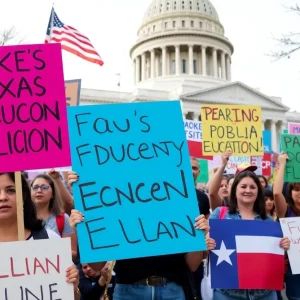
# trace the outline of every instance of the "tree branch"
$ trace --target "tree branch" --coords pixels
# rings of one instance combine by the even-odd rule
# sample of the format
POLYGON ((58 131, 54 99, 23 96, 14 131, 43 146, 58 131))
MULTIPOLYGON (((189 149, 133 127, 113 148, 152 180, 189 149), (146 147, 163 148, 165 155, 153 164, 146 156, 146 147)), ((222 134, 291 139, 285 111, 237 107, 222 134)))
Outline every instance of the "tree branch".
MULTIPOLYGON (((274 57, 275 61, 276 61, 282 58, 286 58, 286 57, 290 58, 290 55, 299 50, 300 50, 300 33, 298 32, 290 32, 286 34, 284 34, 279 38, 273 38, 276 42, 277 40, 277 46, 281 49, 277 51, 272 51, 268 56, 274 57)), ((295 6, 291 6, 285 7, 289 13, 290 12, 296 13, 300 15, 300 5, 298 4, 293 5, 295 6)))
POLYGON ((24 39, 19 37, 19 32, 16 31, 15 27, 12 26, 11 28, 3 30, 4 31, 0 32, 0 46, 2 46, 12 44, 20 44, 24 42, 24 39))

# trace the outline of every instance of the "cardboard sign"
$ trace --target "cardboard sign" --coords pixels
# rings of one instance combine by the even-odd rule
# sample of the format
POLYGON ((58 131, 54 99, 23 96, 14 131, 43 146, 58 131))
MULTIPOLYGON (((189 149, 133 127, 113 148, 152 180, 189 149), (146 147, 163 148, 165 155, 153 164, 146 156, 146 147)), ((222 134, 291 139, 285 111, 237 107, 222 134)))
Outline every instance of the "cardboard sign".
POLYGON ((184 126, 186 134, 186 138, 188 142, 188 145, 190 156, 192 156, 199 159, 202 158, 208 160, 212 160, 214 156, 204 156, 202 152, 202 123, 198 121, 186 120, 184 120, 184 126))
POLYGON ((250 165, 250 157, 244 156, 231 156, 228 161, 227 164, 225 171, 226 169, 226 174, 235 174, 240 165, 250 165))
POLYGON ((0 119, 0 172, 70 166, 71 164, 66 109, 61 48, 60 44, 44 44, 40 45, 24 45, 0 47, 0 98, 1 102, 0 119))
POLYGON ((300 274, 300 262, 299 258, 300 252, 300 218, 298 217, 292 217, 288 218, 282 218, 280 219, 280 223, 283 233, 284 236, 289 238, 291 243, 290 244, 290 249, 288 250, 288 254, 289 260, 293 274, 300 274))
POLYGON ((199 159, 200 173, 196 180, 196 183, 207 183, 209 180, 209 173, 208 160, 200 159, 199 159))
POLYGON ((30 241, 0 243, 0 295, 0 299, 6 300, 39 299, 47 300, 60 299, 74 299, 74 292, 72 284, 66 282, 66 269, 72 265, 71 252, 71 244, 69 238, 59 239, 50 239, 30 241))
POLYGON ((285 176, 284 178, 285 182, 300 182, 300 136, 296 135, 281 134, 280 138, 281 144, 281 148, 283 152, 286 152, 289 158, 289 161, 287 161, 285 169, 285 176))
POLYGON ((187 144, 179 101, 169 101, 165 102, 156 102, 68 107, 68 114, 73 168, 80 175, 80 179, 73 187, 75 207, 85 215, 85 221, 77 226, 81 262, 85 263, 198 251, 206 248, 203 232, 194 228, 195 219, 199 213, 187 144))
POLYGON ((221 154, 227 150, 231 150, 235 156, 259 156, 263 155, 262 132, 262 118, 261 107, 257 106, 235 105, 203 105, 201 108, 202 130, 202 149, 204 155, 212 155, 221 154))
POLYGON ((80 102, 80 95, 81 85, 81 81, 80 79, 77 79, 73 80, 69 80, 65 81, 65 86, 66 98, 67 106, 78 106, 80 102))
POLYGON ((264 153, 272 153, 272 149, 271 136, 271 131, 267 130, 264 130, 263 133, 263 143, 264 153))
POLYGON ((268 176, 271 176, 272 167, 271 158, 271 154, 269 153, 265 153, 264 156, 252 156, 251 159, 251 165, 254 165, 258 167, 257 171, 254 172, 258 175, 268 176))
POLYGON ((200 121, 184 120, 184 126, 187 140, 191 141, 202 142, 202 125, 200 121))
POLYGON ((290 122, 289 124, 288 122, 288 134, 296 135, 300 135, 300 123, 294 123, 290 122))

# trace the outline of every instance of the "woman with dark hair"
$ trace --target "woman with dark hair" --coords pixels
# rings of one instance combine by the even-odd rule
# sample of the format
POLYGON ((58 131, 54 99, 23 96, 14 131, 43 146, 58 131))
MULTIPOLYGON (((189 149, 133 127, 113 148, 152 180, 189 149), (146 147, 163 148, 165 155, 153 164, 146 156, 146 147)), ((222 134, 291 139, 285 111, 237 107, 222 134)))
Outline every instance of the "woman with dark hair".
POLYGON ((58 234, 63 238, 71 237, 72 253, 73 260, 75 260, 77 255, 77 241, 76 236, 69 223, 69 216, 63 212, 64 205, 59 193, 56 185, 53 179, 49 175, 43 174, 38 174, 31 182, 31 198, 34 202, 37 209, 37 213, 38 217, 44 220, 46 228, 50 229, 58 234))
MULTIPOLYGON (((15 176, 13 172, 8 173, 0 173, 0 243, 5 242, 13 242, 18 240, 17 210, 16 190, 15 183, 15 176)), ((37 218, 35 206, 31 199, 30 190, 26 180, 23 175, 21 175, 22 185, 22 190, 24 213, 24 218, 25 236, 26 240, 48 239, 51 238, 60 238, 53 231, 45 229, 42 221, 37 218)), ((74 286, 75 299, 78 299, 79 295, 78 290, 78 271, 75 265, 74 265, 67 269, 67 282, 72 283, 74 286)))
POLYGON ((266 178, 262 175, 258 175, 259 180, 263 188, 264 189, 268 187, 268 182, 266 178))
POLYGON ((271 189, 265 188, 264 190, 264 194, 266 210, 267 214, 272 217, 274 221, 277 221, 277 215, 275 211, 275 206, 273 193, 271 189))
MULTIPOLYGON (((279 165, 277 175, 274 182, 273 189, 276 211, 279 218, 292 217, 300 217, 300 183, 289 183, 287 187, 286 196, 283 195, 284 179, 284 173, 287 159, 289 159, 286 153, 281 153, 278 159, 279 165)), ((300 299, 300 275, 293 275, 291 269, 290 265, 287 258, 287 271, 285 276, 286 290, 287 297, 290 299, 300 299)))
MULTIPOLYGON (((221 214, 221 209, 217 208, 210 216, 211 219, 229 219, 274 221, 271 217, 267 215, 265 204, 263 189, 259 180, 253 171, 245 170, 241 170, 236 176, 231 189, 230 199, 228 208, 223 216, 221 214)), ((277 296, 276 291, 266 290, 237 290, 215 289, 213 293, 213 300, 243 299, 277 300, 277 296)), ((279 245, 285 250, 289 250, 290 242, 288 238, 282 238, 279 245)), ((214 250, 216 246, 215 240, 207 237, 207 250, 214 250)))

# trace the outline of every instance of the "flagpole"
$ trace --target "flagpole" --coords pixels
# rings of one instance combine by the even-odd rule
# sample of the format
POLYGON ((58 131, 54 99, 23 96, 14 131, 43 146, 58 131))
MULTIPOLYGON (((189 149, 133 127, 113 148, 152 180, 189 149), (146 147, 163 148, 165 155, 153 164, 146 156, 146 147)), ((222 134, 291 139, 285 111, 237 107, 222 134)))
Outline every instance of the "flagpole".
POLYGON ((51 42, 52 32, 53 32, 54 18, 54 12, 55 14, 54 5, 55 4, 53 1, 51 13, 50 29, 50 41, 48 42, 51 42))

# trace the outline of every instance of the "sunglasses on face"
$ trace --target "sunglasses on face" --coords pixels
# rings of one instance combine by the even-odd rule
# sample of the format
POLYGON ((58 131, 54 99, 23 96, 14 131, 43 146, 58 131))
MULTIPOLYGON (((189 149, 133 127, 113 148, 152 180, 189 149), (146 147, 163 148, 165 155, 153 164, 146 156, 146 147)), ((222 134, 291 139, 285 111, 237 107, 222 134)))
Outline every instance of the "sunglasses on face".
POLYGON ((33 185, 32 188, 32 190, 36 192, 36 190, 37 192, 40 188, 42 192, 43 190, 43 192, 48 190, 50 186, 48 185, 33 185))

